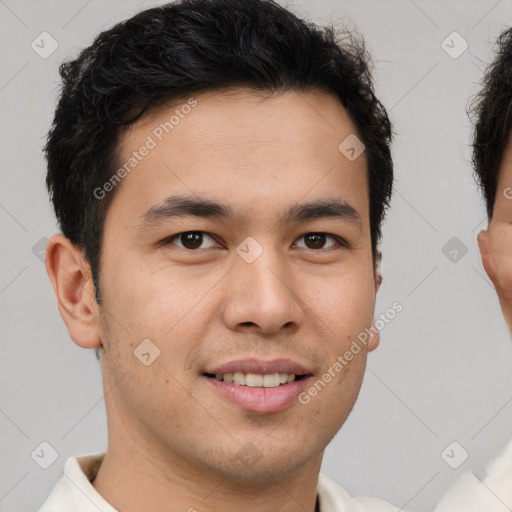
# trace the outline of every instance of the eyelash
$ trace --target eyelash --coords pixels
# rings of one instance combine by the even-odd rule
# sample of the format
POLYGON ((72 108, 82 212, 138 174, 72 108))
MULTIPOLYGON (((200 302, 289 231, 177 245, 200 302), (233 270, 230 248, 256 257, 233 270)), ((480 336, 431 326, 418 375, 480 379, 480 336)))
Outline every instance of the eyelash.
MULTIPOLYGON (((203 231, 184 231, 176 234, 163 240, 162 245, 177 245, 172 243, 172 240, 176 239, 183 235, 194 233, 205 235, 216 241, 213 235, 207 232, 203 231)), ((344 240, 338 236, 329 233, 321 232, 308 232, 298 237, 302 238, 308 235, 325 235, 335 240, 341 248, 347 248, 348 244, 344 240)), ((188 252, 198 252, 206 250, 211 248, 203 249, 190 249, 183 247, 177 246, 178 248, 188 252)), ((331 246, 327 248, 313 249, 309 249, 317 252, 329 250, 332 250, 334 246, 331 246)), ((307 249, 307 247, 301 247, 307 249)))

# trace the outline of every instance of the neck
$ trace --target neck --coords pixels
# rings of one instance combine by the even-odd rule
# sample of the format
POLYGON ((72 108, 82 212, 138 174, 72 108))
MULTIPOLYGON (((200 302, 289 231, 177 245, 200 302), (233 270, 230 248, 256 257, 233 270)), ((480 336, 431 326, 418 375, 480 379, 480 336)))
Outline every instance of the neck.
POLYGON ((155 512, 214 512, 221 510, 228 512, 236 511, 259 512, 295 512, 299 509, 305 512, 318 512, 317 497, 317 487, 319 468, 321 457, 314 463, 290 476, 282 477, 269 476, 267 481, 245 482, 230 479, 225 476, 212 474, 197 468, 186 468, 182 461, 177 460, 169 461, 162 466, 162 462, 154 460, 148 453, 141 454, 139 450, 126 449, 121 451, 110 448, 92 484, 99 494, 116 509, 125 512, 135 512, 147 508, 155 512))

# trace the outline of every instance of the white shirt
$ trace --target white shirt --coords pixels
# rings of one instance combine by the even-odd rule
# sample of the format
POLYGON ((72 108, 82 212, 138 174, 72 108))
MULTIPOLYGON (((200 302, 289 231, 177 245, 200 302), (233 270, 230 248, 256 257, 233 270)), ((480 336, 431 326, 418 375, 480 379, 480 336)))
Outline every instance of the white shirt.
MULTIPOLYGON (((512 508, 512 439, 499 456, 488 465, 486 477, 482 480, 469 471, 461 475, 436 507, 435 512, 510 512, 512 508)), ((105 452, 97 452, 89 454, 67 458, 62 476, 38 512, 119 512, 102 497, 91 484, 99 465, 103 459, 105 452)), ((321 512, 400 512, 397 508, 379 499, 366 497, 352 497, 336 483, 324 475, 320 473, 317 489, 321 512)))

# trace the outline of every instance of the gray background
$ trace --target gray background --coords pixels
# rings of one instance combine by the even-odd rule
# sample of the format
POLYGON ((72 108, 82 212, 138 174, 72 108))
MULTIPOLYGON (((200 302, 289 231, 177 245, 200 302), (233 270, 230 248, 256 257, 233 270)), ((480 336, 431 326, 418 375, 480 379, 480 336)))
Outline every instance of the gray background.
MULTIPOLYGON (((475 236, 486 224, 483 205, 471 175, 468 145, 471 130, 465 111, 468 98, 475 93, 484 67, 490 57, 490 43, 512 20, 511 0, 451 1, 402 0, 376 1, 296 0, 289 5, 294 12, 320 23, 330 20, 360 28, 374 57, 377 93, 390 112, 397 135, 394 150, 396 169, 395 194, 384 230, 383 285, 378 295, 377 315, 399 300, 405 309, 382 331, 381 347, 371 355, 359 400, 347 423, 327 449, 322 470, 353 494, 376 495, 408 509, 429 510, 460 473, 472 467, 480 474, 486 463, 512 435, 512 349, 495 294, 480 262, 475 236), (469 451, 469 459, 456 470, 449 467, 440 454, 453 440, 469 451), (441 42, 455 30, 469 42, 469 49, 455 60, 442 49, 441 42), (453 263, 441 250, 453 236, 468 248, 466 254, 453 263)), ((45 166, 41 150, 55 107, 59 63, 90 43, 98 32, 154 3, 106 0, 40 1, 0 0, 1 65, 0 86, 1 123, 0 222, 2 245, 0 265, 0 309, 2 332, 2 356, 0 360, 0 511, 34 511, 48 495, 69 456, 107 448, 107 433, 100 367, 93 352, 74 346, 61 320, 43 264, 33 251, 39 240, 57 231, 44 186, 45 166), (45 471, 32 460, 31 453, 45 440, 58 451, 59 458, 45 471), (31 48, 31 42, 45 30, 57 40, 59 48, 45 60, 31 48)))

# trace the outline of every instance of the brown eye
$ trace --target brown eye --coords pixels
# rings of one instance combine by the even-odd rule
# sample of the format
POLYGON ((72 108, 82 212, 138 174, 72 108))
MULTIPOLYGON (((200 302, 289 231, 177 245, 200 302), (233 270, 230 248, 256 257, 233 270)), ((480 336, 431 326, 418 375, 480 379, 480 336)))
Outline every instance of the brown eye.
POLYGON ((205 239, 209 239, 215 244, 210 246, 211 247, 216 244, 215 240, 210 236, 204 232, 200 231, 191 231, 189 232, 179 233, 168 239, 166 243, 169 243, 188 250, 194 250, 200 248, 203 243, 205 239), (182 245, 176 244, 172 241, 178 240, 182 245))
POLYGON ((336 239, 333 235, 331 235, 324 233, 307 233, 300 238, 304 239, 306 248, 311 249, 324 249, 332 247, 337 243, 341 245, 336 239), (329 238, 335 241, 335 243, 328 246, 329 247, 324 247, 327 239, 329 238))

